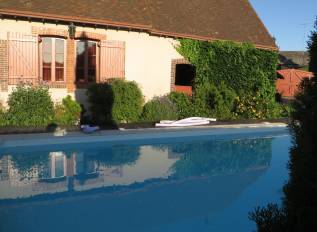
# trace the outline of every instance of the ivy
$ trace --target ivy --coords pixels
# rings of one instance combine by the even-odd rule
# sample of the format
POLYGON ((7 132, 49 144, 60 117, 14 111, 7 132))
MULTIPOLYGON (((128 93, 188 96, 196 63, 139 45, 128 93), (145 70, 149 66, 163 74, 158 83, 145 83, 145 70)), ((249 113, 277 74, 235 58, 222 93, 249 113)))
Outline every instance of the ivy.
POLYGON ((246 91, 250 91, 252 92, 264 82, 269 81, 273 86, 276 79, 276 69, 278 62, 278 52, 258 49, 249 44, 239 44, 232 42, 217 41, 213 42, 205 42, 186 39, 182 39, 178 48, 178 52, 189 60, 192 64, 196 66, 197 72, 196 84, 203 83, 206 81, 211 81, 217 84, 223 82, 233 89, 245 92, 246 91))
POLYGON ((278 105, 275 101, 275 90, 276 70, 278 62, 278 53, 273 51, 258 49, 252 45, 244 43, 240 44, 232 42, 224 41, 206 42, 187 39, 181 39, 180 44, 177 48, 178 52, 196 67, 196 77, 194 83, 196 93, 202 92, 198 88, 203 88, 207 85, 221 86, 220 91, 226 88, 234 91, 236 95, 241 97, 240 100, 247 96, 254 96, 258 95, 262 97, 256 106, 245 110, 238 110, 238 116, 243 117, 250 117, 260 118, 255 115, 260 115, 265 118, 276 117, 278 111, 278 105), (272 112, 260 112, 263 108, 272 110, 272 112), (257 111, 251 115, 249 112, 244 113, 247 110, 257 111))

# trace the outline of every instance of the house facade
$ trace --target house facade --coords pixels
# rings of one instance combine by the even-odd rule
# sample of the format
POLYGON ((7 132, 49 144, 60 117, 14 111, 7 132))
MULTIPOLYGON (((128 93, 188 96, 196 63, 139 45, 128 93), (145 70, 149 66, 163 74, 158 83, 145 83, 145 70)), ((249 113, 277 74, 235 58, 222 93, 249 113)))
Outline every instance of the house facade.
POLYGON ((2 104, 6 103, 9 94, 20 83, 48 86, 53 100, 57 102, 69 94, 81 103, 85 103, 85 92, 88 85, 95 82, 100 83, 115 78, 120 78, 137 82, 141 89, 146 100, 175 91, 191 92, 190 82, 184 80, 192 77, 183 77, 184 73, 194 73, 192 67, 176 50, 179 38, 188 38, 207 41, 218 40, 229 40, 239 42, 249 42, 262 49, 276 49, 274 41, 248 2, 244 0, 189 0, 161 1, 153 0, 119 1, 107 0, 99 1, 73 0, 67 1, 57 0, 53 1, 33 0, 28 1, 16 0, 5 0, 0 2, 0 97, 2 104))

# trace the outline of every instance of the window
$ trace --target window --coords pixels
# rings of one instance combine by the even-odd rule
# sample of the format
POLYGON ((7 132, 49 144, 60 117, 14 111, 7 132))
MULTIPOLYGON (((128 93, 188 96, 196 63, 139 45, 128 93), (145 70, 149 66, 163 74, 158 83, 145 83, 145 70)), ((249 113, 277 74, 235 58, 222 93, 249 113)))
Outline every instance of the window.
POLYGON ((97 50, 97 46, 96 42, 92 41, 83 40, 79 40, 78 42, 77 40, 76 51, 76 82, 95 82, 96 80, 96 70, 97 50))
POLYGON ((55 172, 55 176, 53 176, 57 178, 61 177, 64 177, 64 160, 65 162, 64 157, 64 155, 57 155, 55 158, 55 166, 54 164, 55 170, 54 170, 55 172))
POLYGON ((43 81, 51 82, 52 81, 64 81, 65 73, 65 49, 66 51, 65 43, 65 39, 47 37, 43 37, 42 40, 42 46, 41 44, 42 52, 42 75, 43 81))
POLYGON ((56 39, 55 42, 55 80, 58 81, 63 81, 64 79, 64 40, 56 39))
POLYGON ((176 66, 175 85, 184 86, 192 86, 196 75, 196 70, 194 66, 190 64, 177 64, 176 66))

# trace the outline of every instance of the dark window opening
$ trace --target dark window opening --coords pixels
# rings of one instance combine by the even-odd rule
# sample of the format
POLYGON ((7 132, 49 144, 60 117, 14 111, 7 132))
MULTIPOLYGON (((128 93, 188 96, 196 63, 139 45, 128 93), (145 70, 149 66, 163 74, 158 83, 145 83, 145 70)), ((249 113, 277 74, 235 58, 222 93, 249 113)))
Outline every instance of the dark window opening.
POLYGON ((196 75, 196 67, 190 64, 177 64, 176 66, 175 85, 186 86, 192 86, 196 75))
POLYGON ((95 82, 96 80, 96 53, 97 49, 96 42, 90 41, 77 41, 76 52, 76 81, 79 82, 95 82))

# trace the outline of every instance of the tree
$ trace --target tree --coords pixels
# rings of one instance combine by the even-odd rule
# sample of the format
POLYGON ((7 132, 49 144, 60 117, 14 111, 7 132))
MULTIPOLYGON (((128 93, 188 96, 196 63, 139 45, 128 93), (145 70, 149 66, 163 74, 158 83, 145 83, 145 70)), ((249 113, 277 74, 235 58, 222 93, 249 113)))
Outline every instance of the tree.
POLYGON ((290 126, 293 139, 293 145, 290 152, 290 163, 289 161, 290 177, 288 182, 284 187, 284 193, 285 195, 282 207, 280 208, 270 205, 263 209, 256 209, 249 217, 256 222, 258 227, 258 231, 286 231, 290 232, 311 231, 317 231, 317 170, 316 166, 317 162, 317 74, 317 20, 316 18, 315 29, 311 34, 308 44, 308 48, 311 60, 310 63, 310 70, 314 72, 315 77, 311 79, 305 79, 301 84, 301 90, 294 102, 294 110, 292 114, 290 126))
POLYGON ((316 131, 317 125, 317 18, 315 24, 315 29, 311 34, 308 44, 308 48, 310 57, 310 71, 314 72, 315 77, 310 80, 306 79, 301 83, 301 91, 296 97, 294 104, 294 111, 292 117, 291 127, 292 131, 294 144, 291 150, 290 171, 290 179, 284 190, 285 194, 285 199, 284 203, 287 214, 288 224, 295 231, 309 231, 317 229, 317 171, 316 167, 317 161, 317 129, 316 131))
POLYGON ((317 73, 317 16, 316 19, 314 27, 315 30, 311 32, 311 33, 308 44, 309 56, 310 56, 309 69, 312 72, 317 73))

